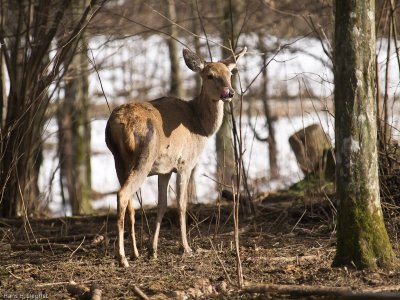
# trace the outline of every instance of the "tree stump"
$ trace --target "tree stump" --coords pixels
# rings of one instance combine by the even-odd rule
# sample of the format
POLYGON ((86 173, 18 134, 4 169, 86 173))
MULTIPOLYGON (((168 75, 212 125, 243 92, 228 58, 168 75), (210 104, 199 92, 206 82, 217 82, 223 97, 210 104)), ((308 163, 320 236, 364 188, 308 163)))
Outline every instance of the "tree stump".
POLYGON ((306 176, 313 173, 318 173, 326 175, 326 179, 333 180, 335 171, 334 168, 334 161, 330 144, 326 135, 322 128, 319 124, 313 124, 293 134, 289 139, 290 144, 300 168, 304 174, 306 176), (329 171, 327 168, 328 165, 329 171))

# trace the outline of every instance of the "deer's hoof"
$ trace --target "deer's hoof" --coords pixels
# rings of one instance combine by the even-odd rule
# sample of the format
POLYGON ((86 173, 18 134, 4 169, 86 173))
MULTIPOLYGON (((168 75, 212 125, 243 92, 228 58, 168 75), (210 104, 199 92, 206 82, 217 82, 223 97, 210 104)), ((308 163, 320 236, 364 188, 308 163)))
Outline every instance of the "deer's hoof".
POLYGON ((190 247, 186 247, 184 250, 183 257, 188 257, 192 256, 193 252, 191 248, 190 247))
POLYGON ((130 256, 131 260, 136 260, 140 258, 138 257, 140 257, 138 252, 132 252, 130 256))
POLYGON ((120 257, 119 259, 119 263, 120 267, 124 267, 125 268, 129 267, 129 264, 126 258, 127 257, 120 257))

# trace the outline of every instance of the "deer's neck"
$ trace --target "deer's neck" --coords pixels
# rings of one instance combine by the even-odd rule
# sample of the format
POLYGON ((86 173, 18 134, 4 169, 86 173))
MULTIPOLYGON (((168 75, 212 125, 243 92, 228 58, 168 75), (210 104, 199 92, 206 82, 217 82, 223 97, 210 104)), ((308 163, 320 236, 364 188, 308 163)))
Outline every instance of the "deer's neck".
POLYGON ((200 125, 201 125, 202 129, 207 136, 211 136, 218 130, 222 123, 223 117, 224 108, 223 101, 217 100, 211 100, 205 92, 203 88, 202 89, 201 94, 192 100, 193 106, 195 110, 196 115, 198 116, 200 125))

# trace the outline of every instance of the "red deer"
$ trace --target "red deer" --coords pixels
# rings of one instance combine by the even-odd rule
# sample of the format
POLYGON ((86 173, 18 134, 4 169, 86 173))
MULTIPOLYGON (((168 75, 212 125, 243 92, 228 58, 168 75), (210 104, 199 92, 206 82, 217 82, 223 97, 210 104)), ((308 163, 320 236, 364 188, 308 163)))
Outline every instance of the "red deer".
POLYGON ((120 265, 125 267, 129 267, 124 248, 124 220, 127 207, 131 223, 131 258, 136 259, 139 255, 136 244, 134 226, 134 213, 133 196, 140 187, 147 176, 158 175, 158 206, 155 230, 152 245, 152 257, 157 258, 158 238, 162 219, 167 207, 167 193, 168 185, 172 172, 177 173, 177 199, 180 222, 182 246, 185 254, 192 252, 187 240, 186 228, 187 187, 190 175, 197 162, 199 156, 209 139, 219 128, 222 122, 223 114, 223 103, 231 101, 234 94, 231 84, 231 72, 236 66, 236 61, 246 53, 246 47, 238 53, 220 62, 206 62, 194 53, 187 49, 182 50, 186 65, 193 71, 199 73, 203 82, 200 95, 189 101, 185 101, 172 97, 164 97, 148 102, 124 104, 114 109, 108 121, 106 128, 106 143, 114 157, 116 171, 121 187, 117 195, 117 218, 118 234, 117 253, 120 265))

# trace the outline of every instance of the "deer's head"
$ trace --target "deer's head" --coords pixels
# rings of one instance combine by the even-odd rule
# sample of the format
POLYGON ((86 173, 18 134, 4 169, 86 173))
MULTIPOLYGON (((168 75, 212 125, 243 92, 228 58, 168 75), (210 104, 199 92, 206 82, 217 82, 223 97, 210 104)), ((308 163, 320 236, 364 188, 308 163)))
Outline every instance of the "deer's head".
POLYGON ((193 71, 199 73, 203 81, 203 90, 207 95, 210 98, 215 101, 221 100, 225 102, 230 102, 235 93, 231 85, 231 71, 236 67, 236 63, 239 58, 244 55, 247 50, 245 46, 242 50, 228 58, 219 62, 214 63, 210 62, 206 62, 196 54, 187 49, 183 49, 183 55, 187 66, 193 71))

